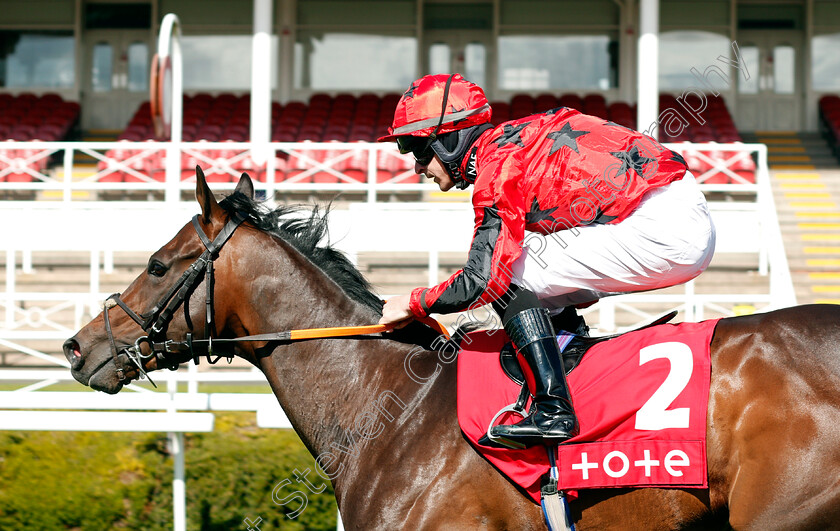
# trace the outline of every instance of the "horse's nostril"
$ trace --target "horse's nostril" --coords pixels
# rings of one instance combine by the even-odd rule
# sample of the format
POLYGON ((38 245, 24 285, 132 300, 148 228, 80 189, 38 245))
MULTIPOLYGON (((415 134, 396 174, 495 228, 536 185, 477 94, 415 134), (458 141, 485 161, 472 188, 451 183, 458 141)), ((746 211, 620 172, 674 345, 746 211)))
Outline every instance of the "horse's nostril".
POLYGON ((71 361, 75 359, 81 358, 81 351, 80 346, 75 339, 71 338, 66 341, 63 345, 64 352, 66 357, 71 361))

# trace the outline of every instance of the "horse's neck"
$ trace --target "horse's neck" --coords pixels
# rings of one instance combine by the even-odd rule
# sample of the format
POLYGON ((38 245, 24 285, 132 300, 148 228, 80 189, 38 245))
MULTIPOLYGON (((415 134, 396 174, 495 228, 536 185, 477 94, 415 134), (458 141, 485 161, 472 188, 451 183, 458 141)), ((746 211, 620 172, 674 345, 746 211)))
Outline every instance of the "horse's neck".
MULTIPOLYGON (((290 420, 301 438, 334 482, 338 493, 343 484, 358 476, 358 467, 368 453, 387 447, 406 423, 411 412, 435 387, 433 378, 422 385, 408 376, 404 367, 406 357, 417 348, 392 341, 372 339, 327 339, 298 342, 276 347, 269 357, 262 358, 260 365, 290 420)), ((279 280, 283 285, 274 291, 282 299, 272 311, 262 311, 265 321, 256 333, 293 328, 309 328, 374 324, 378 318, 373 311, 352 300, 317 268, 305 260, 295 266, 301 269, 294 279, 279 280), (291 322, 280 313, 293 313, 297 321, 291 322)), ((424 374, 432 374, 436 365, 433 356, 427 353, 417 362, 424 374)))
MULTIPOLYGON (((263 365, 263 370, 292 424, 320 468, 312 472, 331 478, 340 504, 345 498, 354 499, 367 482, 371 463, 382 463, 378 455, 383 452, 393 456, 397 447, 407 448, 400 442, 414 429, 424 431, 424 423, 433 421, 434 417, 414 414, 428 404, 423 402, 436 387, 431 383, 421 385, 409 378, 404 369, 404 360, 412 351, 410 346, 387 340, 324 339, 292 344, 278 347, 263 365)), ((445 417, 445 404, 438 404, 436 412, 445 417)), ((336 320, 335 325, 360 324, 353 320, 343 322, 336 320)), ((433 373, 424 367, 424 375, 433 373)))

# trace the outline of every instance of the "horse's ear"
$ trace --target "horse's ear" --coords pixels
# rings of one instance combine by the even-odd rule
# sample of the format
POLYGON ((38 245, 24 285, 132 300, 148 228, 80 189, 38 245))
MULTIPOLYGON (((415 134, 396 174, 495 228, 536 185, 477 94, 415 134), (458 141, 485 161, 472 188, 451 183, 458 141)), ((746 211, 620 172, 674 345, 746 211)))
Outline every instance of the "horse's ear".
POLYGON ((219 219, 223 211, 217 202, 212 192, 207 184, 205 176, 201 168, 197 164, 196 169, 196 198, 202 210, 202 221, 205 223, 210 223, 212 219, 219 219))
POLYGON ((250 177, 247 173, 242 173, 240 180, 235 188, 235 192, 239 192, 243 194, 250 199, 254 200, 255 195, 253 183, 250 177))

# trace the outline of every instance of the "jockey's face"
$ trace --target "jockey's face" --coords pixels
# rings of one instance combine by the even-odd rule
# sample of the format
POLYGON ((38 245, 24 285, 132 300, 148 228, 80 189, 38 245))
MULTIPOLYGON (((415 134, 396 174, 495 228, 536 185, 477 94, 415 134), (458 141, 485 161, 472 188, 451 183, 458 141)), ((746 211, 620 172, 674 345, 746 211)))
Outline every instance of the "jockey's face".
POLYGON ((451 176, 447 172, 436 154, 431 161, 426 165, 421 164, 418 162, 415 163, 415 172, 419 174, 425 174, 426 177, 433 180, 439 187, 441 191, 447 191, 454 187, 455 183, 451 176))

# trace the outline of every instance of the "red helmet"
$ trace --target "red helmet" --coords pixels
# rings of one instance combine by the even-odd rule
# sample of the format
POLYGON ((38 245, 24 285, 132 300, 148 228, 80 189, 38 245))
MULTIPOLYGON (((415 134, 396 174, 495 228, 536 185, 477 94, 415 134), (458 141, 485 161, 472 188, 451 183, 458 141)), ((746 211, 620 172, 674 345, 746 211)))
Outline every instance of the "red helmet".
POLYGON ((388 135, 379 138, 378 142, 393 141, 399 136, 409 135, 419 137, 435 136, 490 122, 491 118, 491 108, 483 90, 478 86, 466 80, 459 74, 439 74, 425 76, 412 83, 397 105, 392 125, 388 131, 388 135))

